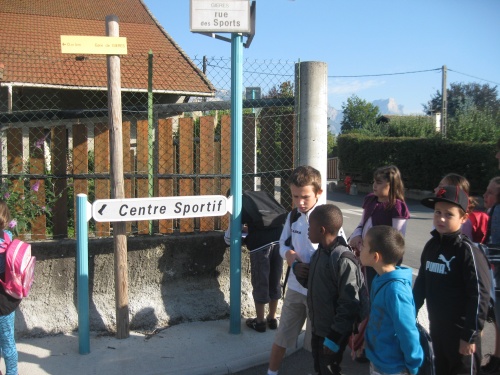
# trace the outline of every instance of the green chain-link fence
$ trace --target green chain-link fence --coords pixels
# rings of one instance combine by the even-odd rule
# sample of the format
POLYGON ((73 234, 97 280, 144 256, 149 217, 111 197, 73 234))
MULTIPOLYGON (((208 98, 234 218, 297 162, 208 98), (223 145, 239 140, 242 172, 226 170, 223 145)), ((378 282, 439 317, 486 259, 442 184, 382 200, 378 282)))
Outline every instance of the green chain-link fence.
MULTIPOLYGON (((69 56, 63 59, 48 61, 41 52, 3 51, 9 62, 4 68, 0 89, 1 189, 2 198, 7 201, 16 225, 13 229, 34 239, 74 237, 74 199, 77 193, 86 193, 91 201, 110 198, 110 166, 107 91, 106 57, 69 56)), ((230 184, 230 58, 195 58, 189 62, 183 56, 153 55, 125 55, 121 59, 125 193, 127 198, 135 197, 225 194, 230 184), (149 77, 152 83, 152 97, 148 96, 149 77)), ((294 144, 294 62, 244 60, 243 190, 263 189, 273 193, 288 208, 292 202, 284 184, 293 166, 294 144)), ((133 234, 189 232, 225 229, 228 216, 192 219, 128 222, 128 232, 133 234)), ((91 222, 91 233, 95 236, 110 236, 112 224, 91 222)))

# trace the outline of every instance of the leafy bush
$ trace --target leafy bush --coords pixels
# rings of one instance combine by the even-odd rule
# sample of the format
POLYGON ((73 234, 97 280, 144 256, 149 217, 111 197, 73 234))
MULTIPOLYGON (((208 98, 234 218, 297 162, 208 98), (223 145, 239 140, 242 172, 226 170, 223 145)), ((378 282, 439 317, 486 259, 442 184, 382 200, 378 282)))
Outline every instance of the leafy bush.
POLYGON ((372 125, 367 128, 374 136, 393 137, 416 137, 418 138, 427 137, 425 138, 439 136, 439 133, 436 132, 434 120, 430 117, 426 116, 391 116, 389 122, 372 125))
POLYGON ((473 142, 487 142, 500 137, 500 124, 491 111, 479 110, 472 104, 468 105, 467 103, 458 108, 455 117, 449 119, 447 126, 447 138, 454 140, 465 140, 473 142))
POLYGON ((496 151, 496 141, 487 143, 458 142, 440 138, 397 138, 369 137, 365 135, 353 134, 348 134, 337 137, 339 153, 341 174, 357 172, 361 174, 363 181, 369 183, 372 179, 374 170, 379 167, 392 164, 397 166, 401 171, 406 187, 411 189, 432 190, 445 174, 453 172, 465 176, 471 182, 472 194, 483 194, 490 179, 498 173, 498 163, 494 156, 496 151))

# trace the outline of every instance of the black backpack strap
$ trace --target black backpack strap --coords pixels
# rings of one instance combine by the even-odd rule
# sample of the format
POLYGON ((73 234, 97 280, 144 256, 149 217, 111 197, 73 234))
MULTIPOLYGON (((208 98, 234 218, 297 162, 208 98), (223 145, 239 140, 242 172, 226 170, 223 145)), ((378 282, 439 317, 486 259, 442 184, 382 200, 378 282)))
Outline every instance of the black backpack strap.
MULTIPOLYGON (((299 213, 298 208, 295 207, 290 213, 290 221, 289 219, 290 231, 292 224, 296 221, 297 221, 300 216, 300 211, 299 213)), ((282 298, 284 298, 286 286, 287 284, 291 268, 288 264, 284 280, 282 287, 282 298)), ((290 235, 285 242, 286 245, 289 246, 291 245, 291 233, 290 235)))
POLYGON ((347 244, 343 237, 339 236, 337 239, 337 247, 330 253, 330 266, 336 288, 338 281, 338 261, 342 258, 347 258, 356 266, 360 284, 358 285, 359 289, 360 310, 356 319, 356 323, 354 324, 353 333, 355 334, 359 333, 359 329, 358 324, 360 323, 368 317, 370 311, 369 294, 359 260, 352 250, 347 244))
POLYGON ((357 267, 361 267, 359 260, 353 252, 352 250, 347 244, 345 240, 342 236, 337 236, 337 247, 331 252, 330 257, 330 266, 336 283, 338 279, 337 270, 337 262, 342 258, 346 258, 352 261, 357 267), (338 245, 342 246, 339 250, 338 245))
POLYGON ((485 241, 490 241, 491 233, 491 229, 492 221, 491 219, 493 216, 494 211, 496 207, 496 205, 494 205, 490 210, 488 214, 489 218, 487 226, 486 238, 485 241))

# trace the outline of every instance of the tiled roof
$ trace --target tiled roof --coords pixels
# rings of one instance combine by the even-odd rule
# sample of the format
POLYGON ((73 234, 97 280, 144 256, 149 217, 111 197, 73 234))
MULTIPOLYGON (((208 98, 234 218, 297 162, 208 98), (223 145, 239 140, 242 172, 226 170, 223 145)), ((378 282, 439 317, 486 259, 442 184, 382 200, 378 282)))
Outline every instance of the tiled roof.
POLYGON ((153 86, 154 90, 176 93, 195 93, 201 95, 211 95, 215 90, 210 83, 166 32, 156 21, 141 0, 1 0, 0 5, 0 64, 4 64, 3 77, 2 81, 34 85, 101 87, 107 87, 107 76, 106 59, 105 55, 86 55, 83 59, 77 59, 78 55, 62 54, 60 47, 60 35, 74 35, 105 36, 105 15, 113 14, 118 16, 119 22, 120 36, 127 38, 128 54, 121 57, 121 83, 123 89, 147 89, 148 63, 148 53, 151 49, 154 55, 153 86))

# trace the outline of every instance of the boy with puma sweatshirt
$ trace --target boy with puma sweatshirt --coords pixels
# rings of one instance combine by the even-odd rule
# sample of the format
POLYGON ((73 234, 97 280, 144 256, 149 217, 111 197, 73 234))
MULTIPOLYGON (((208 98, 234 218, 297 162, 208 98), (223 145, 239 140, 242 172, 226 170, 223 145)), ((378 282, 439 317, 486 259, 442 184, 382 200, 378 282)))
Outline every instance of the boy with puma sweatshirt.
POLYGON ((436 373, 442 375, 463 373, 477 374, 481 363, 481 334, 488 311, 490 285, 489 268, 485 255, 460 231, 462 223, 467 219, 468 195, 458 186, 445 186, 437 192, 435 197, 427 198, 421 201, 424 206, 434 209, 434 229, 431 233, 432 237, 425 246, 421 256, 421 264, 413 291, 417 312, 426 299, 430 326, 430 333, 433 343, 436 373))

